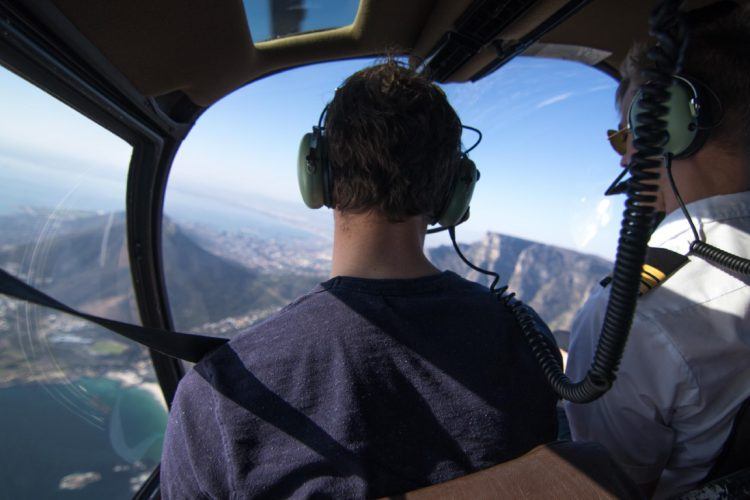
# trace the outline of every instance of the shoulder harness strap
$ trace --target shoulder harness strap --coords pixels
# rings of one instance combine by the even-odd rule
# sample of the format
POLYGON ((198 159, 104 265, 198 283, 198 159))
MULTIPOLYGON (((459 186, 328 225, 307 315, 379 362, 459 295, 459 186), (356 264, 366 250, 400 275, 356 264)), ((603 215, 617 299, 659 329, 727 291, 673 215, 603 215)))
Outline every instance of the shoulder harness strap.
POLYGON ((97 324, 131 340, 168 356, 196 363, 200 361, 204 356, 226 343, 228 339, 169 331, 121 322, 92 315, 76 310, 58 301, 0 269, 0 294, 31 303, 63 312, 97 324))

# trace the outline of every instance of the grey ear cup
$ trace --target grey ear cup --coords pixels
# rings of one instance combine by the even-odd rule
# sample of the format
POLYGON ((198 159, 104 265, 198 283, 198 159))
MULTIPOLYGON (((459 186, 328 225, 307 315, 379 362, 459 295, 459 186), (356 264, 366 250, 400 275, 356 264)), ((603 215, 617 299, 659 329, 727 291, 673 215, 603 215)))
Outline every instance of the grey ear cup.
POLYGON ((461 222, 467 214, 475 186, 479 178, 479 173, 473 161, 464 155, 462 155, 459 167, 459 173, 452 190, 448 203, 443 211, 438 217, 438 221, 442 227, 447 227, 454 226, 461 222))
POLYGON ((314 127, 313 132, 305 134, 301 141, 298 156, 298 170, 297 168, 299 190, 305 204, 310 208, 315 209, 325 206, 331 207, 330 190, 330 177, 325 140, 321 129, 314 127))
POLYGON ((304 202, 309 208, 316 209, 322 207, 324 203, 323 194, 323 178, 321 165, 318 156, 315 134, 311 133, 306 133, 303 137, 300 144, 298 156, 298 170, 297 168, 299 190, 304 202))
MULTIPOLYGON (((706 141, 712 122, 712 109, 710 99, 705 99, 701 90, 702 85, 681 76, 674 76, 672 84, 669 88, 670 98, 666 105, 668 110, 662 117, 667 123, 668 140, 664 147, 664 152, 669 153, 676 159, 688 157, 698 151, 706 141)), ((641 91, 634 96, 628 114, 628 118, 631 131, 637 140, 637 127, 641 125, 639 115, 646 111, 641 105, 641 91)))

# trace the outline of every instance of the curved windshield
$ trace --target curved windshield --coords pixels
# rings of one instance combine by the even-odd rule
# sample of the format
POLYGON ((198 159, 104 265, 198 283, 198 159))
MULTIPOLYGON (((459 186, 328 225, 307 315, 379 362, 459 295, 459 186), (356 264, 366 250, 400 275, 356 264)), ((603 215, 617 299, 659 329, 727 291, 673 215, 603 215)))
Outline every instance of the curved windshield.
MULTIPOLYGON (((296 176, 297 147, 303 134, 310 131, 337 86, 352 73, 374 62, 370 60, 350 60, 292 69, 246 86, 217 103, 201 117, 175 159, 166 195, 163 243, 168 291, 177 328, 227 337, 255 323, 328 277, 331 256, 332 218, 329 209, 307 210, 299 195, 296 176)), ((606 141, 605 131, 617 123, 613 94, 617 83, 601 72, 576 62, 520 57, 479 83, 444 85, 447 95, 464 123, 481 129, 485 139, 470 155, 482 173, 471 207, 471 218, 456 231, 468 257, 477 264, 500 273, 502 282, 535 308, 557 333, 563 348, 572 318, 597 283, 610 272, 615 247, 620 200, 604 198, 602 193, 619 169, 618 158, 606 141)), ((445 233, 427 237, 428 255, 437 266, 479 280, 485 279, 459 261, 445 233)), ((475 142, 476 134, 467 130, 462 140, 467 147, 475 142)))

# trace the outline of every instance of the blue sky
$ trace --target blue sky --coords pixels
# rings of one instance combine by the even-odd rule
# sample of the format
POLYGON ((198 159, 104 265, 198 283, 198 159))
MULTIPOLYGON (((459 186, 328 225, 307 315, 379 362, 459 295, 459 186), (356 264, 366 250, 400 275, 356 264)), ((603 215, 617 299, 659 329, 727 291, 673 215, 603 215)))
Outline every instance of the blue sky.
MULTIPOLYGON (((482 174, 472 205, 472 218, 458 229, 459 240, 474 241, 489 231, 501 232, 613 258, 624 198, 603 199, 602 192, 619 170, 617 157, 605 141, 605 130, 619 122, 613 105, 614 79, 578 63, 543 59, 519 58, 484 80, 474 84, 448 84, 444 89, 465 124, 481 128, 485 139, 471 155, 482 174)), ((299 140, 317 121, 320 111, 346 76, 372 62, 365 60, 351 60, 304 67, 274 75, 234 92, 205 112, 177 154, 170 179, 165 209, 168 215, 234 228, 261 222, 264 227, 278 220, 324 234, 331 227, 329 210, 308 211, 297 193, 296 160, 299 140)), ((14 97, 2 100, 3 117, 0 121, 0 213, 23 204, 107 210, 123 207, 126 170, 130 146, 8 72, 0 68, 0 95, 14 97)), ((447 242, 444 236, 428 238, 428 246, 447 242)), ((469 131, 464 142, 470 145, 474 138, 469 131)))
MULTIPOLYGON (((348 25, 354 21, 359 5, 359 0, 297 0, 289 3, 285 10, 294 16, 295 12, 303 9, 304 13, 299 27, 301 32, 340 27, 348 25)), ((251 33, 255 43, 264 41, 273 38, 271 22, 272 17, 270 9, 270 2, 258 0, 242 0, 251 33)))

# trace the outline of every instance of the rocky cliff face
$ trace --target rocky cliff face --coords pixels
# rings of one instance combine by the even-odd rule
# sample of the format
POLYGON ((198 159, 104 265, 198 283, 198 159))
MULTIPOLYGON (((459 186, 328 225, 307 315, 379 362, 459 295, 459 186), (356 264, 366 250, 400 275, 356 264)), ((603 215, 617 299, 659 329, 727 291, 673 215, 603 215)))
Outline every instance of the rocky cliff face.
MULTIPOLYGON (((499 286, 509 284, 509 290, 515 292, 520 299, 535 308, 552 330, 568 331, 575 315, 600 280, 611 272, 612 264, 601 258, 562 248, 495 233, 488 233, 481 241, 460 246, 466 257, 476 265, 500 274, 499 286)), ((443 269, 449 269, 469 279, 489 285, 490 279, 467 267, 459 258, 451 246, 442 246, 429 250, 429 256, 435 265, 443 269)), ((559 341, 565 337, 563 332, 559 341)))

